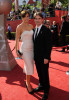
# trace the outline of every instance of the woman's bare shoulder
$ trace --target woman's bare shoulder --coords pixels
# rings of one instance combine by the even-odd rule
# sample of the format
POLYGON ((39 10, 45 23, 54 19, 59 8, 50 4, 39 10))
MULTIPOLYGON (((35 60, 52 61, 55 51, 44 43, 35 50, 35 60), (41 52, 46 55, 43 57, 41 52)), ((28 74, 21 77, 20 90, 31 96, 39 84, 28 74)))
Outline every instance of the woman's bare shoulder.
POLYGON ((22 24, 19 24, 17 27, 17 29, 20 29, 22 26, 22 24))
POLYGON ((22 29, 22 24, 19 24, 16 29, 16 31, 20 33, 21 35, 22 29))

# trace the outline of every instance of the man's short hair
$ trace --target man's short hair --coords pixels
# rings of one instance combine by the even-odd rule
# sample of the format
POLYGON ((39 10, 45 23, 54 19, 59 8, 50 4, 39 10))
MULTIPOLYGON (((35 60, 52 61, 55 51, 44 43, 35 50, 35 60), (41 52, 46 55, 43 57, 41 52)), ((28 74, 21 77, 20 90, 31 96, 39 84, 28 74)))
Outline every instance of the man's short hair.
POLYGON ((34 14, 34 20, 37 15, 41 17, 43 20, 43 16, 42 13, 38 12, 34 14))
POLYGON ((67 16, 68 15, 64 15, 60 17, 63 19, 66 20, 67 16))

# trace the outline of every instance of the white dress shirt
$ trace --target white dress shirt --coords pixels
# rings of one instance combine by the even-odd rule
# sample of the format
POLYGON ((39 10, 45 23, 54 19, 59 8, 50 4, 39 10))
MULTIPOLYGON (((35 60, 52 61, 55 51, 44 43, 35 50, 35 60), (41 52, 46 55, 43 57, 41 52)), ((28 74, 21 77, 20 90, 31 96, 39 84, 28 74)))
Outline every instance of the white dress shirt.
POLYGON ((36 25, 34 37, 35 38, 37 30, 37 27, 38 29, 37 37, 42 26, 42 24, 38 27, 36 25))

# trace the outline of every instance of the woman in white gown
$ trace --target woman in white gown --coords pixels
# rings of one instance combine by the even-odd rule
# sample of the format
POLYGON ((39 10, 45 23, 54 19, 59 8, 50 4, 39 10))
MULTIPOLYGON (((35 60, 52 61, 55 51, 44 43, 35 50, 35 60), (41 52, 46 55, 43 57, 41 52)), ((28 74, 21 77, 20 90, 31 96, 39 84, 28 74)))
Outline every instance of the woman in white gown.
POLYGON ((29 22, 29 12, 25 10, 21 12, 22 19, 22 23, 17 26, 16 31, 16 52, 17 56, 20 56, 18 52, 19 48, 19 38, 21 37, 22 40, 20 52, 23 53, 24 67, 24 71, 26 75, 26 84, 25 82, 28 91, 31 95, 33 92, 33 90, 30 83, 30 74, 31 76, 34 72, 34 68, 33 55, 33 38, 32 40, 33 36, 33 26, 27 22, 29 22))

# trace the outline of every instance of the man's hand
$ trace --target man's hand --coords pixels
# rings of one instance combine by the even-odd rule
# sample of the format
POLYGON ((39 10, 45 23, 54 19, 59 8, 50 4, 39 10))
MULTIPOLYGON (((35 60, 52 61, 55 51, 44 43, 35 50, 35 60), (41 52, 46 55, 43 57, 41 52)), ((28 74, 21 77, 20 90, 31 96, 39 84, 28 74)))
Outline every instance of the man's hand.
POLYGON ((46 64, 50 61, 48 59, 44 59, 44 64, 46 64))

